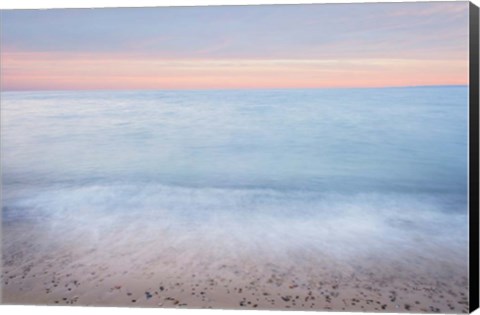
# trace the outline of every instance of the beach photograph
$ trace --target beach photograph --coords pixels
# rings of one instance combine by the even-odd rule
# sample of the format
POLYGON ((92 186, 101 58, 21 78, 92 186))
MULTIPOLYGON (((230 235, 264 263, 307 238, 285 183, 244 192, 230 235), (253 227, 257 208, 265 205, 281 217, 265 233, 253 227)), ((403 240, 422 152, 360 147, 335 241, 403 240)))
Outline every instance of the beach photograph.
POLYGON ((0 45, 1 266, 0 303, 11 305, 96 306, 203 309, 228 309, 457 314, 469 312, 468 216, 469 2, 465 1, 439 2, 267 5, 23 10, 0 10, 0 45))

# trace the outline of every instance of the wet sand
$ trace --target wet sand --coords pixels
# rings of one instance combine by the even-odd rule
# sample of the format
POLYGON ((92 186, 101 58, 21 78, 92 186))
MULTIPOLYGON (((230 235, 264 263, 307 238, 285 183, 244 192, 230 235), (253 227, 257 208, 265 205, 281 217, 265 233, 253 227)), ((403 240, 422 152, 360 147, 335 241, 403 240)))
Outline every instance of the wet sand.
POLYGON ((221 252, 209 251, 199 247, 198 252, 188 253, 179 245, 168 246, 168 239, 135 240, 128 246, 117 241, 114 235, 97 243, 83 242, 81 238, 58 240, 45 247, 39 234, 27 224, 12 224, 3 228, 3 255, 2 284, 3 304, 19 304, 191 308, 324 310, 342 311, 448 313, 468 313, 467 279, 465 269, 448 261, 440 259, 432 260, 413 251, 404 261, 382 255, 373 256, 361 255, 347 261, 300 249, 288 252, 289 259, 273 261, 270 255, 255 255, 239 248, 237 255, 224 256, 221 252))

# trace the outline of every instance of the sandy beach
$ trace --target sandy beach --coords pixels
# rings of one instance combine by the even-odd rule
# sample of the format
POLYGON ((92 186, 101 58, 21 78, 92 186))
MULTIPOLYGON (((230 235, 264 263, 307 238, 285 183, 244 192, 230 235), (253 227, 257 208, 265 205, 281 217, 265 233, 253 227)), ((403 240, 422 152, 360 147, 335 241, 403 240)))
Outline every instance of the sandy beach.
MULTIPOLYGON (((147 307, 225 308, 239 308, 317 310, 407 312, 468 313, 468 294, 465 277, 440 278, 436 281, 430 281, 417 274, 406 274, 402 277, 392 276, 385 270, 372 269, 361 271, 330 269, 324 268, 306 270, 298 267, 270 264, 266 266, 214 265, 203 265, 205 273, 190 273, 190 266, 178 266, 175 273, 162 273, 162 262, 138 265, 132 268, 122 268, 107 264, 89 264, 86 258, 75 260, 67 253, 60 262, 52 263, 45 259, 38 259, 42 264, 31 260, 19 266, 6 265, 2 276, 3 288, 3 304, 28 304, 147 307)), ((401 271, 401 267, 390 267, 396 271, 401 271)))
POLYGON ((89 242, 91 236, 65 232, 65 237, 45 242, 51 232, 25 223, 3 225, 2 304, 30 304, 143 307, 214 308, 234 309, 238 308, 269 309, 405 312, 468 313, 468 284, 465 266, 454 263, 443 254, 432 260, 430 253, 422 256, 418 251, 402 252, 404 259, 379 253, 368 255, 360 253, 347 259, 299 248, 272 255, 276 248, 269 250, 258 243, 259 251, 239 245, 237 249, 230 252, 221 251, 197 234, 198 243, 191 244, 192 239, 178 240, 178 235, 164 230, 162 236, 148 237, 138 229, 135 235, 125 226, 116 233, 105 232, 98 242, 89 242))

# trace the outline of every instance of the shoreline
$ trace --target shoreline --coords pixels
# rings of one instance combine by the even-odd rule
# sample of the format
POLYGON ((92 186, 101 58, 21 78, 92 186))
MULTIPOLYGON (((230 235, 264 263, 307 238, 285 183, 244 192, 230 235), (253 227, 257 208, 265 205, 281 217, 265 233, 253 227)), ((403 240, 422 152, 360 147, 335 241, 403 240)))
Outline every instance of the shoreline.
MULTIPOLYGON (((219 257, 205 255, 197 259, 190 259, 178 248, 172 248, 168 251, 147 251, 137 253, 124 247, 115 247, 114 239, 110 240, 111 250, 106 250, 99 246, 82 247, 69 244, 51 248, 50 252, 44 252, 35 247, 34 240, 24 238, 14 252, 10 246, 3 254, 2 284, 3 304, 104 306, 184 308, 251 309, 277 310, 356 311, 375 312, 468 313, 468 281, 465 269, 450 263, 412 256, 406 261, 376 257, 341 260, 330 257, 322 257, 300 251, 293 254, 291 260, 273 262, 261 257, 239 255, 232 259, 214 259, 219 257)), ((8 226, 3 232, 10 241, 24 229, 9 230, 8 226)))

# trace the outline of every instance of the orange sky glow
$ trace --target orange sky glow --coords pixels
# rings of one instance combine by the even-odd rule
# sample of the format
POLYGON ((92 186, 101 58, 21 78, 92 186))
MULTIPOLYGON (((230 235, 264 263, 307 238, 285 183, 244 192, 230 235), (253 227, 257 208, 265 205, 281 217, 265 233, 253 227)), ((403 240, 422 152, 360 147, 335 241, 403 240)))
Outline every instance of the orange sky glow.
POLYGON ((333 59, 313 60, 169 60, 150 58, 94 56, 85 56, 73 55, 61 56, 54 54, 6 54, 1 59, 9 66, 4 69, 3 86, 13 90, 22 90, 24 86, 34 89, 45 90, 91 89, 191 89, 240 88, 308 88, 331 87, 372 87, 422 85, 462 85, 468 82, 468 64, 462 60, 369 59, 337 60, 333 59))

